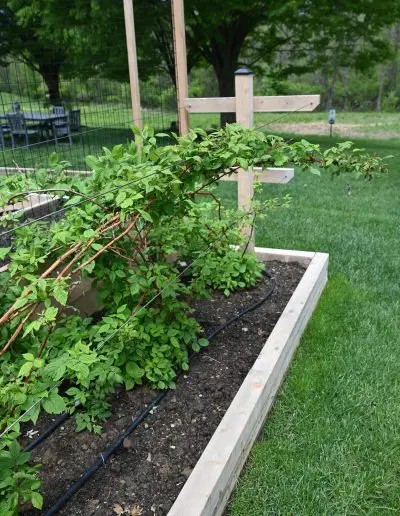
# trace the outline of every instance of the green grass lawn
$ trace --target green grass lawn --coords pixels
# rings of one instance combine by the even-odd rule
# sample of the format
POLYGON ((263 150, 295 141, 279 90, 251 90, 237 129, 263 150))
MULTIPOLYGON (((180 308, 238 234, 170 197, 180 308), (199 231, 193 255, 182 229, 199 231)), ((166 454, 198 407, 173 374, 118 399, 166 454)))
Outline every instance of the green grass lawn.
MULTIPOLYGON (((398 137, 400 133, 400 118, 398 113, 356 112, 345 112, 337 111, 336 116, 336 124, 334 127, 334 132, 343 130, 353 138, 365 134, 369 137, 380 136, 385 138, 398 137)), ((272 132, 279 130, 287 132, 293 130, 299 132, 298 127, 296 130, 296 124, 303 124, 314 125, 313 130, 313 134, 318 135, 329 135, 328 113, 322 111, 316 112, 272 113, 254 113, 254 127, 266 126, 265 130, 268 131, 270 126, 272 132), (287 128, 293 125, 293 129, 287 128)), ((191 127, 203 127, 207 129, 219 126, 219 114, 192 114, 190 118, 191 127)))
MULTIPOLYGON (((294 196, 290 208, 277 210, 264 222, 257 227, 256 245, 280 248, 328 252, 330 256, 329 281, 314 315, 305 333, 261 438, 254 447, 229 507, 230 516, 295 515, 380 515, 400 513, 400 244, 400 143, 382 140, 362 142, 369 150, 383 155, 394 154, 390 167, 390 175, 370 183, 347 177, 333 179, 298 172, 294 181, 287 185, 265 185, 263 195, 273 197, 288 193, 294 196), (347 195, 347 184, 352 183, 352 196, 347 195)), ((225 183, 221 188, 227 201, 235 200, 234 185, 225 183)), ((310 138, 323 144, 332 143, 330 139, 310 138)))

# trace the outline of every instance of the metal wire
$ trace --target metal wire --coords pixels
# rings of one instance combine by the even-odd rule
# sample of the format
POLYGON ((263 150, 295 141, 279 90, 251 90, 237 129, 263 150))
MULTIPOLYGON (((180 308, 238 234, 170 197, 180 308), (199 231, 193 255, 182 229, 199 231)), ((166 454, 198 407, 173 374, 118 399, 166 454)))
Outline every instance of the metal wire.
POLYGON ((275 123, 280 120, 281 120, 290 116, 294 113, 298 112, 304 109, 306 107, 314 105, 312 104, 314 103, 310 102, 293 111, 286 113, 283 115, 277 118, 262 125, 255 127, 256 131, 257 130, 261 129, 269 125, 271 125, 275 123))

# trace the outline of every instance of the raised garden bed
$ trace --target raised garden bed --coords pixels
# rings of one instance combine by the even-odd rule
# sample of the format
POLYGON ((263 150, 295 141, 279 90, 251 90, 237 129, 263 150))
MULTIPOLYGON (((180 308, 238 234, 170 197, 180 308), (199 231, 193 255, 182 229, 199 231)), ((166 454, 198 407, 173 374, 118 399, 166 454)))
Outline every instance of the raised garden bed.
MULTIPOLYGON (((136 506, 137 514, 203 515, 222 514, 235 482, 272 403, 298 342, 326 282, 328 258, 326 254, 260 249, 256 250, 261 260, 271 263, 271 271, 278 284, 271 298, 258 309, 244 316, 218 336, 204 352, 193 357, 190 372, 178 379, 176 391, 170 391, 165 399, 137 430, 122 443, 125 453, 113 457, 75 496, 61 512, 76 515, 131 514, 136 506)), ((122 391, 115 396, 112 417, 105 425, 102 436, 85 433, 74 433, 74 420, 68 420, 33 453, 33 461, 43 463, 43 491, 46 507, 50 506, 123 431, 154 394, 145 386, 129 392, 122 391)), ((196 314, 207 334, 217 326, 260 298, 269 287, 270 280, 264 278, 255 289, 235 293, 228 298, 218 293, 210 300, 196 303, 196 314)), ((50 416, 41 417, 35 430, 43 431, 51 421, 50 416)))
MULTIPOLYGON (((0 207, 0 234, 11 229, 9 222, 4 227, 1 223, 2 216, 11 213, 18 215, 15 224, 16 226, 23 223, 29 219, 37 219, 43 216, 48 215, 60 208, 62 201, 60 198, 44 194, 30 194, 22 201, 0 207)), ((5 235, 0 237, 0 247, 8 247, 12 245, 13 233, 8 233, 5 235)), ((0 260, 0 272, 2 271, 5 264, 7 263, 0 260)))

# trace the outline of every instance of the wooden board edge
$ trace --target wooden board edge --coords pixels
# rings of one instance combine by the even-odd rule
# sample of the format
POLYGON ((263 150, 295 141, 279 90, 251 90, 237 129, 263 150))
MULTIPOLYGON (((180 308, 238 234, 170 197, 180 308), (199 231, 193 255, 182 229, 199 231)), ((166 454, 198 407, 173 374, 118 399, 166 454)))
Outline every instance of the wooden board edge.
MULTIPOLYGON (((312 253, 313 255, 308 268, 272 332, 258 358, 246 377, 239 390, 185 485, 168 514, 170 516, 218 516, 222 514, 237 479, 272 404, 306 325, 312 314, 327 281, 328 255, 324 253, 312 253)), ((263 256, 268 258, 267 253, 263 256)))
POLYGON ((235 112, 236 108, 236 97, 208 97, 206 98, 185 98, 184 103, 186 110, 190 113, 214 113, 235 112))
MULTIPOLYGON (((265 169, 261 169, 260 167, 254 167, 253 171, 257 174, 255 178, 258 181, 262 183, 273 184, 285 184, 291 181, 294 177, 294 168, 279 168, 273 167, 265 169)), ((220 177, 220 181, 238 181, 238 173, 220 177)))
POLYGON ((304 251, 288 250, 269 248, 256 247, 255 251, 261 260, 267 262, 276 260, 288 263, 296 262, 302 265, 307 267, 310 263, 317 253, 304 251))

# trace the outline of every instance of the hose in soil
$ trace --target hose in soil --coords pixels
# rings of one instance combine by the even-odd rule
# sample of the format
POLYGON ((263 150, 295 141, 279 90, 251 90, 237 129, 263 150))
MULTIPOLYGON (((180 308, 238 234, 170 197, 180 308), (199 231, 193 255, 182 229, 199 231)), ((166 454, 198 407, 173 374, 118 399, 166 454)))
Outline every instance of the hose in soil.
MULTIPOLYGON (((105 465, 108 460, 117 450, 121 449, 124 439, 130 435, 145 419, 154 407, 160 403, 166 396, 169 392, 169 389, 165 389, 155 396, 144 410, 140 414, 116 440, 92 463, 75 483, 71 485, 68 489, 53 505, 45 514, 45 516, 51 516, 57 513, 72 497, 94 474, 98 469, 105 465)), ((266 294, 257 302, 243 310, 223 324, 218 327, 206 337, 209 341, 213 339, 222 331, 230 325, 248 313, 260 307, 273 293, 277 282, 265 268, 262 273, 271 280, 271 284, 266 294)), ((47 434, 40 442, 41 442, 57 428, 61 424, 58 420, 42 435, 47 434)), ((31 444, 37 446, 39 439, 31 444)), ((68 417, 68 414, 63 414, 64 420, 68 417)))
POLYGON ((31 451, 39 445, 57 429, 65 420, 69 418, 70 414, 68 412, 61 414, 61 416, 54 421, 52 425, 47 428, 38 438, 23 449, 23 452, 29 452, 31 451))

